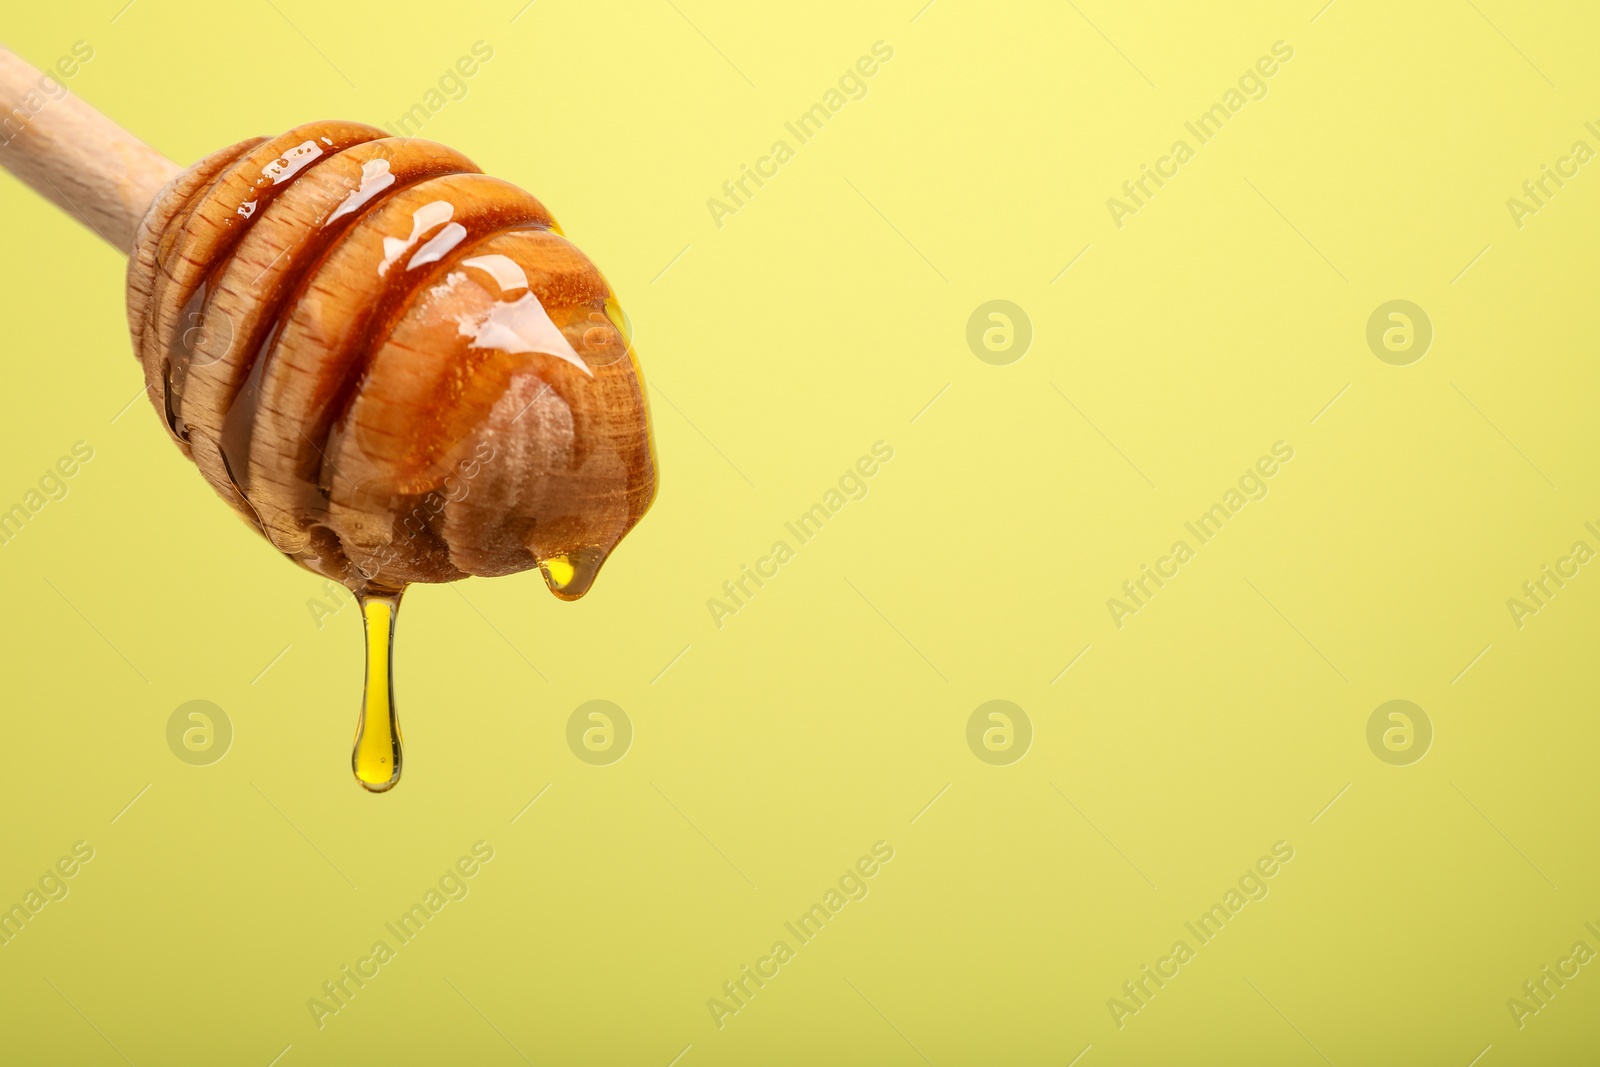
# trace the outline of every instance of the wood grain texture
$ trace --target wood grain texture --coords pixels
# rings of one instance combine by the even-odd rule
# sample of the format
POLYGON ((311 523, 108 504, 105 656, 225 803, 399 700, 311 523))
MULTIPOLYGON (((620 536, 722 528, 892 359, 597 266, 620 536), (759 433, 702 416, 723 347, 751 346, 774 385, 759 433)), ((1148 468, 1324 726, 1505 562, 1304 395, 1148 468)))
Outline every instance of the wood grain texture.
POLYGON ((514 186, 484 174, 449 148, 346 122, 319 122, 222 150, 172 179, 159 193, 138 234, 128 273, 129 325, 156 411, 214 489, 282 553, 361 592, 544 566, 556 595, 573 598, 586 592, 600 565, 653 500, 657 478, 643 383, 615 298, 595 265, 561 235, 543 204, 514 186))
POLYGON ((158 190, 181 168, 66 91, 59 80, 40 71, 10 51, 0 47, 0 164, 124 253, 131 252, 137 227, 158 190))
POLYGON ((150 397, 177 445, 224 500, 286 556, 361 593, 543 567, 552 591, 569 600, 585 593, 605 559, 655 497, 656 470, 643 382, 619 306, 599 270, 564 238, 543 205, 515 186, 484 175, 463 155, 427 141, 393 138, 368 125, 333 120, 304 125, 277 137, 245 139, 182 170, 9 51, 0 51, 0 163, 130 256, 126 300, 129 327, 150 397))

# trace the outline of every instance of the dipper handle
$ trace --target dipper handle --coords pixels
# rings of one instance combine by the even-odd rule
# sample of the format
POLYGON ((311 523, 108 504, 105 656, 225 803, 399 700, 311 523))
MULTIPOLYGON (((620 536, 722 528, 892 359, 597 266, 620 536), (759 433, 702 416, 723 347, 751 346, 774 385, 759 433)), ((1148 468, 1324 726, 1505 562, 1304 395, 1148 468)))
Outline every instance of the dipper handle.
POLYGON ((58 78, 37 69, 11 51, 0 46, 0 165, 126 254, 132 251, 135 233, 158 191, 182 169, 71 93, 58 78))

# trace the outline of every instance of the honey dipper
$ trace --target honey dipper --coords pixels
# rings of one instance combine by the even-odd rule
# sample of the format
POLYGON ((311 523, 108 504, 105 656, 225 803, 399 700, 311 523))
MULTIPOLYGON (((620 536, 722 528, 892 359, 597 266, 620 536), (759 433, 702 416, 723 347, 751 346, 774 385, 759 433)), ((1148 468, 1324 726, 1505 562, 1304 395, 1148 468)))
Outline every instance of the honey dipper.
POLYGON ((0 48, 0 164, 128 255, 127 316, 149 398, 174 442, 220 496, 277 550, 305 568, 345 584, 361 601, 367 640, 367 683, 351 766, 364 789, 383 793, 400 780, 402 753, 392 691, 391 654, 395 613, 407 584, 516 573, 538 565, 554 595, 572 601, 587 592, 606 557, 646 511, 656 492, 656 468, 643 383, 620 307, 604 277, 531 194, 485 174, 453 149, 352 122, 314 121, 272 138, 247 138, 182 169, 66 91, 60 82, 0 48))

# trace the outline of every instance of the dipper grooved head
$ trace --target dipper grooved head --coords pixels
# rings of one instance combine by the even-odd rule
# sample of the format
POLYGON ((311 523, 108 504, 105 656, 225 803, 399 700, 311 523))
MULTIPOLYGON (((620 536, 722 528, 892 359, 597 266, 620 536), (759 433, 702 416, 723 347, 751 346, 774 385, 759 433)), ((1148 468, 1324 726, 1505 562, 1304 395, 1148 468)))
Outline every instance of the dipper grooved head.
POLYGON ((230 146, 183 171, 160 192, 139 229, 128 272, 128 323, 151 398, 177 443, 218 493, 285 555, 360 592, 543 567, 553 590, 566 599, 582 595, 607 555, 647 509, 655 494, 656 470, 643 382, 617 301, 599 270, 564 237, 543 204, 514 186, 486 175, 453 149, 353 123, 325 121, 230 146))

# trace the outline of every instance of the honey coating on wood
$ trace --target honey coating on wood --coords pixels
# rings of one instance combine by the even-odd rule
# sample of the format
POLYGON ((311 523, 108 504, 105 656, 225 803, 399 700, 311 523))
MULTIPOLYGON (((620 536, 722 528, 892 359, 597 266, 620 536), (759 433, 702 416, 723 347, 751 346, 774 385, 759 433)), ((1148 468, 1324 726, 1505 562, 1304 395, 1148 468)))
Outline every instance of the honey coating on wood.
POLYGON ((540 201, 510 184, 482 174, 465 156, 432 142, 396 138, 361 123, 310 123, 273 138, 244 141, 195 164, 162 190, 140 230, 129 268, 129 325, 152 402, 177 443, 219 495, 283 554, 363 595, 395 595, 408 584, 540 569, 552 591, 566 600, 584 595, 604 561, 654 499, 656 470, 642 378, 614 295, 598 269, 563 236, 540 201))

